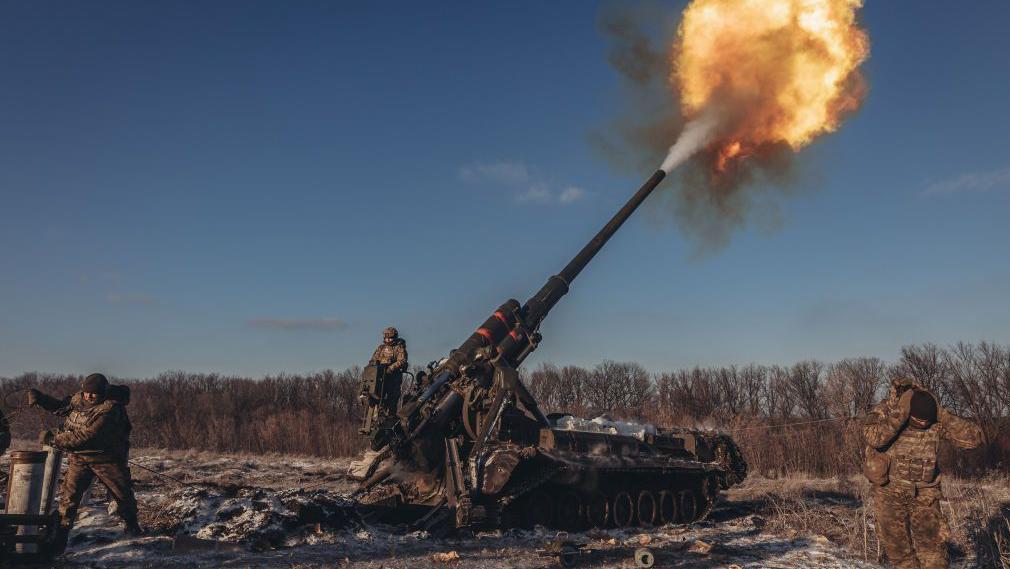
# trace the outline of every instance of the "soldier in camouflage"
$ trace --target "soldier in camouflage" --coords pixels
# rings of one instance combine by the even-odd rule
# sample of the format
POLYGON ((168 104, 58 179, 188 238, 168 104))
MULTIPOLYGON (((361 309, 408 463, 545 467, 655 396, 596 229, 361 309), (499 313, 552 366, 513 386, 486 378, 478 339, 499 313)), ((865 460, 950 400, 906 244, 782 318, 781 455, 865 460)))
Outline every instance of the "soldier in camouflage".
POLYGON ((368 363, 371 364, 380 364, 385 366, 386 373, 401 373, 407 369, 408 362, 407 357, 406 344, 404 340, 399 338, 397 329, 393 327, 387 327, 383 333, 383 342, 377 347, 368 363))
POLYGON ((946 438, 962 449, 976 448, 981 442, 982 434, 977 426, 950 413, 939 405, 934 395, 906 378, 893 381, 889 397, 878 404, 867 416, 864 426, 864 436, 867 443, 864 473, 874 486, 877 530, 892 565, 898 569, 945 569, 948 565, 945 539, 948 527, 938 505, 942 495, 937 457, 940 440, 946 438))
POLYGON ((387 327, 383 333, 383 343, 378 346, 369 361, 370 365, 383 365, 383 385, 380 405, 380 416, 390 416, 396 412, 401 393, 403 372, 407 370, 408 360, 405 341, 399 337, 397 329, 393 327, 387 327))
POLYGON ((63 547, 75 521, 80 502, 85 492, 96 477, 104 484, 116 501, 118 514, 124 521, 126 535, 137 536, 143 533, 137 518, 137 505, 133 490, 130 470, 128 465, 129 439, 132 427, 125 408, 129 398, 129 389, 124 386, 111 386, 103 374, 90 374, 82 384, 82 390, 70 397, 60 400, 33 389, 29 391, 28 402, 54 414, 66 417, 65 424, 55 432, 45 430, 40 436, 40 443, 59 448, 69 453, 68 468, 61 485, 59 507, 61 536, 57 541, 63 547))

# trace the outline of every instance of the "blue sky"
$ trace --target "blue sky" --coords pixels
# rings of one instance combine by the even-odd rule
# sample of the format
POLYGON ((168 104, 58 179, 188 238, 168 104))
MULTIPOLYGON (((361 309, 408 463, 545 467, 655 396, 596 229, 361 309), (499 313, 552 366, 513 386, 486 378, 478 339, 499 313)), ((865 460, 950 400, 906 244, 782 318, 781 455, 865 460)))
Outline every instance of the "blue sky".
MULTIPOLYGON (((568 260, 643 180, 610 168, 588 141, 622 109, 621 79, 606 62, 608 43, 598 30, 599 9, 585 2, 446 3, 198 2, 0 2, 0 375, 32 370, 146 376, 170 369, 260 375, 363 364, 388 324, 401 328, 415 363, 424 363, 457 346, 492 309, 511 296, 523 301, 568 260)), ((607 359, 636 360, 654 370, 713 364, 779 363, 870 354, 893 360, 902 344, 983 339, 1006 343, 1010 334, 1010 112, 1010 38, 1004 28, 1010 12, 1007 2, 923 3, 875 1, 861 13, 873 44, 865 69, 871 90, 860 114, 797 157, 801 182, 789 198, 777 200, 778 224, 754 223, 736 234, 724 250, 704 255, 649 201, 579 278, 543 327, 545 341, 532 360, 589 365, 607 359)), ((667 5, 673 21, 684 4, 667 5)))

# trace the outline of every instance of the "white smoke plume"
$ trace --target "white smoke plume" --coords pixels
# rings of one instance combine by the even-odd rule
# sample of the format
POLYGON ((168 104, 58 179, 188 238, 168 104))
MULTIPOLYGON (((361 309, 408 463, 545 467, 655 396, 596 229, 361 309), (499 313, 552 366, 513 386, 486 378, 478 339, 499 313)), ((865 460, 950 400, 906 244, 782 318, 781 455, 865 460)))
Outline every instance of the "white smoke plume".
POLYGON ((692 155, 706 146, 717 132, 719 127, 719 112, 711 108, 686 124, 676 142, 670 149, 660 168, 668 175, 674 169, 688 160, 692 155))

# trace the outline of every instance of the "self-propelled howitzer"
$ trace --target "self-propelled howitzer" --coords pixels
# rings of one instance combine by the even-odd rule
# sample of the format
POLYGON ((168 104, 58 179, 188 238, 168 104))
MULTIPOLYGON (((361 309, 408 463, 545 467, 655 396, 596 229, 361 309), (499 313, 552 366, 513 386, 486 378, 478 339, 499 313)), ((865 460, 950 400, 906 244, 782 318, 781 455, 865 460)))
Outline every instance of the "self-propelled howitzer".
POLYGON ((517 369, 540 342, 539 326, 587 264, 666 176, 659 169, 561 271, 521 306, 515 298, 505 302, 468 338, 431 371, 431 384, 421 393, 409 399, 379 429, 371 445, 379 453, 359 491, 360 495, 385 480, 395 480, 399 489, 393 500, 415 508, 424 527, 459 527, 530 523, 571 526, 695 521, 706 514, 719 490, 745 477, 746 465, 732 441, 727 436, 681 430, 644 429, 638 436, 571 429, 572 419, 558 423, 564 415, 545 416, 519 377, 517 369))

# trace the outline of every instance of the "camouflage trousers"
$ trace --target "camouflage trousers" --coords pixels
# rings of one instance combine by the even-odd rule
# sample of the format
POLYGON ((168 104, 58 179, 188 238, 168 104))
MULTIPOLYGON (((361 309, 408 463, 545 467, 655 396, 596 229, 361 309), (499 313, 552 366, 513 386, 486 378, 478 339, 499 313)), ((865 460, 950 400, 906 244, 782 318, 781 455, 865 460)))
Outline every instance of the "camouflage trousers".
POLYGON ((916 489, 910 484, 893 481, 885 486, 874 488, 876 523, 877 532, 892 566, 896 569, 944 569, 948 567, 946 544, 947 524, 940 510, 941 490, 939 486, 916 489))
POLYGON ((100 480, 117 502, 117 512, 126 524, 135 524, 137 520, 137 504, 133 490, 130 470, 126 462, 98 463, 89 463, 72 456, 69 461, 68 467, 60 489, 59 509, 61 524, 67 529, 73 527, 83 495, 96 477, 100 480))

